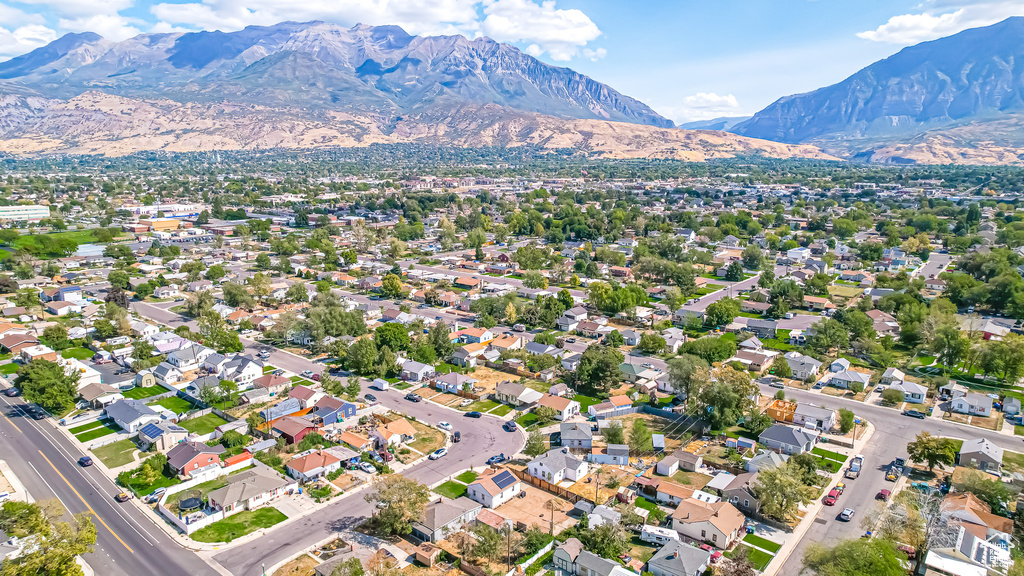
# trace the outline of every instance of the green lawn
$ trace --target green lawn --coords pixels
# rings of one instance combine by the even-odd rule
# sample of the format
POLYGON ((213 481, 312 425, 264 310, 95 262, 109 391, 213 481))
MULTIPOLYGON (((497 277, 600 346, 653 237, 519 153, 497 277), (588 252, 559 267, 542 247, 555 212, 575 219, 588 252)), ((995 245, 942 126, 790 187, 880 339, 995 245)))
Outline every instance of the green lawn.
POLYGON ((264 365, 263 373, 266 374, 270 373, 278 369, 278 368, 275 367, 270 365, 266 365, 265 367, 264 365))
POLYGON ((580 403, 580 408, 581 412, 587 412, 588 408, 592 405, 602 402, 602 400, 598 399, 588 396, 580 394, 576 394, 573 399, 580 403))
POLYGON ((471 471, 467 471, 455 477, 458 481, 468 484, 472 483, 478 477, 477 473, 471 471))
POLYGON ((97 420, 92 422, 71 428, 69 430, 74 436, 80 433, 102 427, 103 423, 97 420))
POLYGON ((506 405, 500 405, 488 413, 499 416, 504 416, 511 412, 514 409, 510 406, 506 405))
POLYGON ((135 387, 122 393, 125 398, 132 399, 143 399, 168 392, 169 390, 159 385, 147 387, 135 387))
POLYGON ((150 483, 145 483, 135 478, 130 479, 126 487, 132 490, 138 496, 144 496, 159 488, 166 488, 180 483, 179 479, 161 474, 157 479, 150 483))
POLYGON ((179 425, 189 431, 201 435, 207 434, 214 431, 217 426, 227 423, 227 421, 219 416, 211 412, 210 414, 178 423, 179 425))
POLYGON ((1012 452, 1008 450, 1004 452, 1003 458, 1003 462, 1006 467, 1019 471, 1024 470, 1024 454, 1017 452, 1012 452))
POLYGON ((650 511, 652 511, 658 508, 657 504, 645 498, 641 497, 635 500, 634 503, 637 507, 650 511))
POLYGON ((439 495, 453 499, 459 498, 465 494, 467 490, 467 485, 453 481, 448 481, 434 488, 433 491, 439 495))
POLYGON ((85 360, 90 358, 93 356, 93 352, 87 349, 80 347, 74 347, 62 351, 61 355, 65 358, 74 358, 80 360, 85 360))
POLYGON ((492 400, 485 399, 476 401, 465 407, 461 407, 458 409, 467 412, 473 411, 486 412, 495 408, 500 404, 492 400))
POLYGON ((747 534, 743 539, 743 541, 768 551, 774 554, 777 554, 782 545, 753 534, 747 534))
POLYGON ((842 454, 826 450, 820 447, 815 447, 812 451, 812 453, 823 457, 829 459, 837 461, 843 463, 847 460, 847 456, 842 454))
POLYGON ((101 426, 79 434, 75 436, 78 441, 83 443, 88 442, 107 435, 120 432, 122 429, 111 421, 103 421, 101 426))
POLYGON ((92 453, 109 468, 115 468, 129 464, 134 461, 133 454, 137 447, 130 439, 125 439, 93 449, 92 453))
POLYGON ((1024 426, 1018 425, 1014 425, 1014 434, 1017 435, 1024 435, 1024 426))
POLYGON ((774 555, 744 545, 740 545, 736 550, 738 552, 742 549, 746 551, 747 558, 758 571, 762 571, 770 562, 774 556, 774 555))
POLYGON ((164 398, 150 405, 158 405, 172 411, 176 414, 180 414, 192 410, 194 407, 192 403, 180 397, 174 396, 170 397, 164 398))
POLYGON ((165 505, 171 512, 178 513, 178 502, 191 493, 199 492, 201 499, 205 500, 208 494, 213 491, 228 485, 227 477, 219 477, 212 480, 200 483, 186 490, 168 496, 165 505))
POLYGON ((516 420, 518 424, 524 428, 528 428, 529 426, 533 425, 537 422, 538 418, 534 413, 530 412, 522 415, 516 420))
POLYGON ((11 362, 7 364, 0 366, 0 373, 7 375, 13 374, 17 372, 17 371, 21 365, 16 363, 11 362))
MULTIPOLYGON (((41 249, 39 238, 46 236, 55 240, 63 238, 74 240, 77 244, 95 243, 96 241, 93 230, 75 230, 46 234, 40 234, 24 235, 15 240, 14 247, 23 249, 31 245, 41 249)), ((120 235, 120 231, 115 233, 120 235)))
POLYGON ((273 507, 265 507, 252 511, 244 511, 214 523, 192 534, 191 538, 196 541, 209 543, 222 542, 230 542, 235 539, 246 535, 256 530, 271 527, 283 521, 288 517, 273 507))

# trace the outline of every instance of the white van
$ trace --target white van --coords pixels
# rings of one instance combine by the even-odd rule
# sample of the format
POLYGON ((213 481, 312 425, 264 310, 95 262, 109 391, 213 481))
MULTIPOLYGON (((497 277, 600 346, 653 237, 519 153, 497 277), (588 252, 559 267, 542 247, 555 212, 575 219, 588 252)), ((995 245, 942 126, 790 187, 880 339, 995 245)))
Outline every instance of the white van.
POLYGON ((388 381, 380 378, 378 378, 373 380, 371 387, 375 388, 382 391, 386 391, 389 389, 390 385, 388 381))
POLYGON ((651 525, 644 525, 641 532, 640 539, 645 542, 660 544, 664 544, 675 540, 679 540, 679 534, 674 530, 651 525))

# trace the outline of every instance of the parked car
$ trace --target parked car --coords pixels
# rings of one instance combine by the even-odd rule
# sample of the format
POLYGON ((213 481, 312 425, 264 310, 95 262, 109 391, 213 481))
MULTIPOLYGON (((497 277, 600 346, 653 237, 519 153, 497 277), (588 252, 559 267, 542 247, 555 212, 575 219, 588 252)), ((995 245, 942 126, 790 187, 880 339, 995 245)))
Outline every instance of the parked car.
POLYGON ((475 411, 470 411, 472 412, 468 412, 464 415, 467 417, 474 418, 481 418, 482 416, 481 412, 475 411))
POLYGON ((410 393, 405 396, 405 399, 414 403, 418 403, 418 402, 422 401, 422 397, 418 395, 411 393, 410 393))
POLYGON ((460 403, 460 407, 464 407, 468 406, 474 402, 470 399, 466 399, 461 402, 460 403))
POLYGON ((503 429, 509 432, 514 432, 518 429, 515 423, 511 421, 508 421, 503 424, 503 429))
POLYGON ((490 457, 486 462, 489 465, 493 465, 500 464, 506 461, 506 458, 502 452, 501 454, 490 457))
POLYGON ((368 474, 373 474, 376 472, 376 468, 371 464, 367 462, 361 462, 358 466, 359 469, 368 474))
POLYGON ((20 391, 16 388, 12 387, 5 390, 4 391, 4 395, 8 397, 13 397, 18 396, 19 392, 20 391))
POLYGON ((839 519, 843 521, 851 521, 855 514, 855 510, 851 508, 846 508, 839 514, 839 519))
POLYGON ((321 375, 319 374, 314 373, 312 376, 312 378, 313 380, 318 382, 321 381, 321 375))
POLYGON ((916 410, 904 410, 902 414, 905 416, 914 417, 912 418, 922 419, 926 418, 926 414, 916 410))
POLYGON ((368 402, 377 402, 377 398, 372 394, 365 394, 364 399, 368 402))
POLYGON ((447 448, 440 448, 429 455, 428 458, 431 460, 435 460, 439 459, 443 457, 447 454, 447 448))
POLYGON ((83 456, 78 460, 78 464, 83 467, 88 467, 93 465, 93 461, 91 457, 87 456, 83 456))
POLYGON ((461 441, 461 433, 458 431, 454 431, 452 434, 452 439, 453 443, 457 443, 461 441))
POLYGON ((384 462, 390 462, 394 460, 394 455, 386 450, 381 450, 378 454, 384 462))
POLYGON ((896 467, 891 467, 887 472, 885 478, 888 481, 895 481, 899 479, 900 473, 898 472, 896 467))
POLYGON ((159 500, 161 495, 166 491, 166 487, 158 488, 146 496, 144 497, 143 501, 148 504, 149 503, 153 503, 159 500))
POLYGON ((131 497, 129 493, 125 492, 120 492, 114 497, 117 502, 124 502, 130 499, 131 497))
POLYGON ((823 498, 823 504, 827 506, 834 506, 840 494, 839 490, 833 489, 823 498))
POLYGON ((834 488, 834 489, 838 491, 840 495, 844 493, 846 488, 845 483, 841 482, 838 482, 834 488))
POLYGON ((313 371, 309 370, 304 370, 301 374, 303 377, 312 379, 315 375, 313 371))
POLYGON ((453 428, 452 426, 449 422, 445 421, 442 421, 438 423, 437 427, 442 430, 451 432, 453 428))
POLYGON ((876 500, 887 501, 891 495, 891 491, 887 489, 881 489, 876 496, 876 500))

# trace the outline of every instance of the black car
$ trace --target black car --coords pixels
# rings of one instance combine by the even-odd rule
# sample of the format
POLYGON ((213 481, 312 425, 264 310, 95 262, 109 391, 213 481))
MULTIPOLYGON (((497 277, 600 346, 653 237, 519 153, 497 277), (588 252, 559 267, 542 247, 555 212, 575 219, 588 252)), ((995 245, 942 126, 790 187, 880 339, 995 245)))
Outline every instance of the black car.
POLYGON ((88 467, 93 465, 93 460, 88 456, 83 456, 78 460, 78 464, 83 467, 88 467))
POLYGON ((926 414, 916 410, 905 410, 902 414, 906 416, 913 417, 918 419, 922 419, 926 418, 926 414))
POLYGON ((366 394, 364 397, 365 400, 369 402, 376 402, 377 398, 372 394, 366 394))
POLYGON ((511 421, 508 421, 503 424, 503 429, 509 432, 515 432, 517 428, 515 423, 511 421))
POLYGON ((30 411, 30 416, 35 420, 41 420, 45 418, 47 414, 43 410, 38 408, 34 408, 34 409, 30 411))
POLYGON ((474 418, 481 418, 482 416, 481 412, 475 411, 470 411, 472 412, 468 412, 464 415, 467 417, 474 418))
POLYGON ((420 396, 412 393, 410 393, 405 396, 406 401, 407 400, 416 403, 420 402, 422 399, 420 396))
POLYGON ((14 397, 18 395, 20 391, 16 388, 12 387, 7 389, 3 392, 5 396, 10 397, 14 397))

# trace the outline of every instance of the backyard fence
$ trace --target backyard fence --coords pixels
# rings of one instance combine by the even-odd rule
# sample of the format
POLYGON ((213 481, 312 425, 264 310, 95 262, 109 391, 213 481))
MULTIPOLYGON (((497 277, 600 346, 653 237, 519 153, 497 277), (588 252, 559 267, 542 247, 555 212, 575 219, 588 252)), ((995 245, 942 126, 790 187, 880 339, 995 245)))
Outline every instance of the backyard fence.
POLYGON ((593 501, 587 498, 539 478, 534 477, 524 470, 519 470, 511 468, 509 469, 520 479, 536 487, 546 491, 575 504, 581 501, 585 501, 592 504, 596 504, 593 501))

